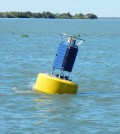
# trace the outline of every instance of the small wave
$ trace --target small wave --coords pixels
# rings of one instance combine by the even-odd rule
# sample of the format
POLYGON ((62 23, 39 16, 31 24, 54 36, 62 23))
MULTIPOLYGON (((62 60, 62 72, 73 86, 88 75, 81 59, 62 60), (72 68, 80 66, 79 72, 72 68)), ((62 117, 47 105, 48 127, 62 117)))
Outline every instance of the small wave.
POLYGON ((34 91, 34 87, 35 83, 33 82, 32 82, 27 86, 33 90, 31 91, 34 91))
POLYGON ((27 94, 26 93, 28 94, 31 93, 35 92, 34 91, 34 84, 36 83, 31 83, 26 87, 25 88, 23 87, 22 89, 17 87, 14 87, 12 88, 15 93, 27 94))
POLYGON ((24 89, 24 91, 17 88, 18 87, 13 87, 13 91, 16 93, 21 93, 22 94, 29 93, 33 93, 33 90, 29 90, 25 91, 24 89))

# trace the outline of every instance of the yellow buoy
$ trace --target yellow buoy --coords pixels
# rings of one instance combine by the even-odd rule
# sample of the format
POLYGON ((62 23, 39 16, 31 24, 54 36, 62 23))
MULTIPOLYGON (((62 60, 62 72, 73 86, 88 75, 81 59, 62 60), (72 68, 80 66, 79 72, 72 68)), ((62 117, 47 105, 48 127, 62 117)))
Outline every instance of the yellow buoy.
POLYGON ((76 94, 77 92, 78 87, 77 84, 71 81, 70 81, 63 79, 57 78, 53 76, 47 74, 39 73, 37 78, 36 83, 34 87, 35 91, 44 92, 44 93, 53 94, 76 94))

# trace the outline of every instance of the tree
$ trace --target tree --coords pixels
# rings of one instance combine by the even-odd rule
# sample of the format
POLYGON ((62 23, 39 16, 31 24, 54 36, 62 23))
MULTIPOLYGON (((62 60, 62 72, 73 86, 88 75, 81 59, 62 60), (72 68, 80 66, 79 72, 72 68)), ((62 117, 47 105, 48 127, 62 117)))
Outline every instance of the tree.
POLYGON ((31 18, 32 17, 32 13, 29 11, 25 12, 18 12, 18 18, 31 18))
POLYGON ((90 19, 97 19, 97 16, 91 13, 89 13, 85 15, 85 18, 90 19))
POLYGON ((63 13, 58 15, 58 18, 63 18, 68 19, 72 18, 72 16, 69 12, 67 13, 63 13))
POLYGON ((14 18, 15 17, 13 13, 14 12, 6 12, 6 17, 9 18, 14 18))
POLYGON ((35 18, 42 18, 42 14, 40 13, 32 13, 32 17, 35 18))
POLYGON ((77 14, 76 15, 75 13, 74 18, 80 19, 84 19, 85 18, 83 14, 81 13, 77 14))
POLYGON ((42 15, 43 18, 55 18, 55 14, 52 13, 48 11, 49 12, 43 12, 42 15))
POLYGON ((6 13, 0 12, 0 18, 7 18, 6 13))

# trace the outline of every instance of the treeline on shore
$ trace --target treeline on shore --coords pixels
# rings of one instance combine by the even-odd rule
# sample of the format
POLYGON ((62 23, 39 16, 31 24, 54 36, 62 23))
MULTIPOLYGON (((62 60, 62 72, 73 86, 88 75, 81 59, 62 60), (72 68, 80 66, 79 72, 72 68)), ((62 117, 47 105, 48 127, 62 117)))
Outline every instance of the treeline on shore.
POLYGON ((0 12, 0 18, 53 18, 68 19, 97 19, 97 16, 95 14, 89 13, 85 15, 81 13, 75 14, 76 15, 72 15, 68 12, 69 13, 64 13, 58 14, 60 13, 55 13, 55 14, 48 11, 48 12, 37 13, 33 13, 29 11, 25 12, 0 12))

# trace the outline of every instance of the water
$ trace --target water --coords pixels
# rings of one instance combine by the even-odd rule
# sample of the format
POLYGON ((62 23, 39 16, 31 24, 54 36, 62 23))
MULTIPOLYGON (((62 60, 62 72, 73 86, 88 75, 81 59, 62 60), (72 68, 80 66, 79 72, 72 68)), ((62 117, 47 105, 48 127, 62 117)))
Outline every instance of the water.
POLYGON ((120 19, 109 19, 87 20, 41 19, 0 19, 0 116, 0 129, 2 134, 44 134, 42 133, 51 134, 97 134, 120 134, 120 58, 120 19), (61 40, 58 33, 63 32, 71 34, 81 34, 86 41, 79 47, 79 51, 73 71, 71 75, 72 80, 76 82, 79 86, 78 94, 74 95, 49 95, 41 93, 40 94, 33 92, 33 88, 38 72, 50 73, 52 69, 52 65, 56 50, 58 45, 61 40), (29 38, 22 37, 23 34, 27 34, 29 38))

